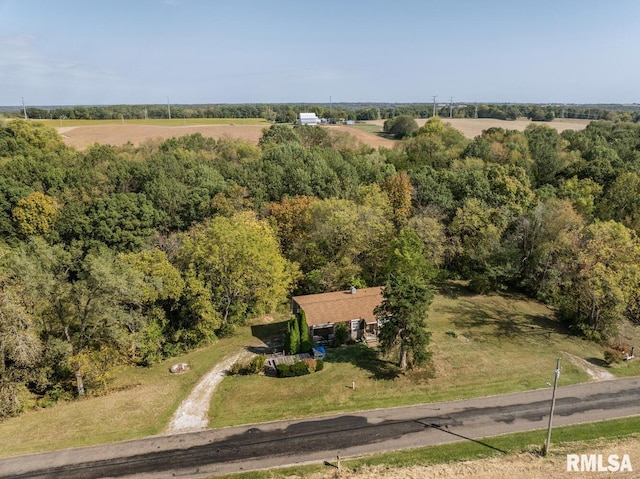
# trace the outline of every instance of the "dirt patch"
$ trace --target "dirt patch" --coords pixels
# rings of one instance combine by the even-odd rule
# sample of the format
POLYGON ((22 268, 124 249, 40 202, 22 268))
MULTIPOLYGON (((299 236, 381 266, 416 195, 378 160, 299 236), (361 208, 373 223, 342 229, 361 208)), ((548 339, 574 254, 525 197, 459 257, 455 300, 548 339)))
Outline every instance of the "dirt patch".
POLYGON ((589 376, 591 381, 599 381, 610 380, 615 379, 615 376, 604 368, 597 366, 589 362, 584 359, 574 355, 564 352, 563 352, 574 364, 585 371, 589 376))

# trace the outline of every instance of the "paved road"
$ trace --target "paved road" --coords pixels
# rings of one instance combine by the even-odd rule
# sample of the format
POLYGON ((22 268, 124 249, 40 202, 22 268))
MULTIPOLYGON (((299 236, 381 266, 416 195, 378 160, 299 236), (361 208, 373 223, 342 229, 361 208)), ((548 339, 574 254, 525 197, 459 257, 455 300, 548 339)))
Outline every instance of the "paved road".
MULTIPOLYGON (((0 460, 0 477, 25 478, 97 478, 110 477, 167 478, 172 477, 195 478, 309 462, 334 461, 339 453, 342 457, 474 439, 513 432, 546 428, 551 400, 551 389, 541 390, 468 400, 371 411, 366 412, 296 421, 286 421, 167 436, 156 436, 145 439, 106 445, 24 456, 0 460)), ((640 415, 640 377, 561 387, 558 391, 553 425, 566 425, 636 415, 640 415)), ((491 439, 481 442, 491 448, 491 439)))

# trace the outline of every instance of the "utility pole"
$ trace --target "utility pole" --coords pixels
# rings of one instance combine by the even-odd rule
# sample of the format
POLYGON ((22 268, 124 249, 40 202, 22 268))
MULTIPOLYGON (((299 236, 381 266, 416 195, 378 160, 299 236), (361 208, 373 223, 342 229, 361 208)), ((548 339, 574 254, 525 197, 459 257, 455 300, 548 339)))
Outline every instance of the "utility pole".
POLYGON ((560 371, 560 362, 561 358, 557 358, 557 365, 554 374, 555 375, 550 413, 548 428, 547 436, 544 450, 544 454, 548 456, 550 446, 552 423, 555 405, 557 388, 560 371))
POLYGON ((477 119, 478 117, 478 106, 476 103, 475 108, 474 118, 477 119))
POLYGON ((171 113, 169 97, 167 97, 168 111, 168 118, 171 119, 171 113))
POLYGON ((24 117, 25 120, 28 119, 25 105, 24 101, 24 97, 22 97, 22 102, 24 117))
POLYGON ((449 117, 451 120, 452 116, 452 103, 453 97, 450 97, 449 113, 449 117))
POLYGON ((435 117, 436 115, 436 100, 437 96, 435 94, 433 97, 433 115, 431 116, 435 117))

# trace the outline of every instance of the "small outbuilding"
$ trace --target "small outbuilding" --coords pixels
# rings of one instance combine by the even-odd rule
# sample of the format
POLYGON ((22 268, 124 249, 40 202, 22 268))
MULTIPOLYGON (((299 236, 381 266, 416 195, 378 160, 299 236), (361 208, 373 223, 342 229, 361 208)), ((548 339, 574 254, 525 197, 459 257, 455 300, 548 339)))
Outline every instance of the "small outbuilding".
POLYGON ((299 113, 299 115, 298 120, 301 125, 317 125, 321 123, 321 119, 315 114, 317 113, 299 113))
POLYGON ((297 314, 300 310, 304 310, 309 329, 310 336, 316 344, 328 344, 335 338, 335 328, 341 323, 345 324, 352 340, 377 341, 379 325, 374 313, 374 309, 383 302, 382 287, 374 287, 359 289, 353 287, 349 290, 292 297, 292 304, 293 313, 297 314))

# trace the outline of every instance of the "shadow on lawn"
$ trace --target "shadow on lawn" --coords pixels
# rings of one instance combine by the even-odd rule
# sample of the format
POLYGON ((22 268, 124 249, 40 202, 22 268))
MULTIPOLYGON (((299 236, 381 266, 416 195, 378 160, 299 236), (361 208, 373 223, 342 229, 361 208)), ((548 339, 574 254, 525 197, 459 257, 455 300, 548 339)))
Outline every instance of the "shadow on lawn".
POLYGON ((367 346, 363 344, 359 343, 358 344, 350 345, 327 349, 327 354, 325 358, 325 362, 332 363, 350 363, 359 368, 370 372, 372 378, 376 379, 391 380, 398 377, 399 371, 397 367, 394 363, 380 359, 378 355, 378 350, 367 346))
POLYGON ((509 300, 521 300, 526 298, 515 295, 496 295, 497 302, 493 303, 489 300, 477 302, 471 300, 461 299, 453 306, 443 308, 441 311, 451 316, 451 321, 456 328, 468 331, 465 335, 491 336, 499 338, 503 337, 512 340, 542 339, 549 340, 552 334, 569 335, 568 329, 560 322, 542 314, 533 314, 524 312, 516 308, 509 309, 509 300))
POLYGON ((251 346, 246 349, 256 354, 269 354, 283 351, 284 345, 284 336, 286 329, 287 321, 279 321, 281 322, 273 323, 252 325, 251 330, 252 336, 262 341, 263 345, 257 346, 251 346))

